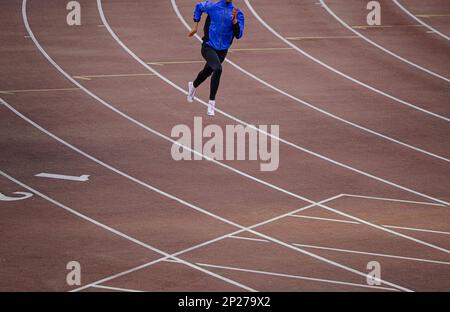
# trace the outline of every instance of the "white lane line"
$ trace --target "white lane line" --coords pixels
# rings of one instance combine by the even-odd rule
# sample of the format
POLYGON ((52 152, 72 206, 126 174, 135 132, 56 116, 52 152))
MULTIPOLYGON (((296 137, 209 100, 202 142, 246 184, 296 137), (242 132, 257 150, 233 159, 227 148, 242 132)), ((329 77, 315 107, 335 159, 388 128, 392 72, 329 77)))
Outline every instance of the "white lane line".
POLYGON ((337 222, 344 223, 356 224, 360 224, 359 222, 346 220, 338 219, 327 218, 317 217, 305 215, 291 215, 291 217, 302 218, 318 220, 325 221, 337 222))
POLYGON ((441 231, 425 229, 413 228, 409 227, 405 227, 389 225, 382 225, 385 227, 389 228, 402 229, 411 231, 415 231, 432 233, 439 234, 450 235, 450 232, 441 231))
POLYGON ((123 292, 143 292, 145 291, 139 290, 137 290, 125 288, 114 287, 101 285, 93 285, 92 288, 96 288, 110 290, 118 291, 123 292))
POLYGON ((269 243, 269 241, 264 239, 260 239, 247 237, 235 235, 228 237, 234 239, 236 239, 245 240, 261 242, 265 242, 269 243))
POLYGON ((414 261, 431 263, 438 264, 450 265, 450 262, 440 261, 435 260, 425 259, 410 257, 400 256, 387 254, 377 253, 368 252, 352 250, 335 248, 319 246, 300 244, 294 243, 294 245, 306 248, 318 249, 334 251, 349 253, 358 254, 362 254, 367 255, 376 256, 406 260, 414 261))
MULTIPOLYGON (((362 130, 403 146, 442 160, 449 162, 450 160, 444 157, 432 153, 379 133, 332 114, 298 98, 290 94, 283 91, 252 74, 228 59, 225 60, 225 61, 252 78, 268 87, 293 100, 320 112, 330 117, 362 130)), ((297 145, 283 139, 271 136, 272 135, 259 131, 262 133, 279 140, 279 141, 297 149, 310 153, 311 151, 305 149, 297 145)), ((172 0, 172 6, 177 16, 187 29, 191 29, 180 13, 174 0, 172 0)), ((119 44, 134 58, 140 63, 143 63, 136 55, 123 44, 116 35, 119 44)), ((246 123, 231 115, 224 112, 219 109, 216 109, 219 113, 240 123, 245 124, 246 123)), ((164 77, 159 77, 162 79, 173 86, 173 87, 186 94, 187 92, 164 77)), ((194 98, 203 105, 207 105, 207 103, 199 98, 194 98)), ((329 161, 329 159, 316 153, 312 154, 329 161)), ((152 68, 147 67, 147 69, 153 72, 157 72, 152 68)), ((197 35, 195 35, 197 39, 201 41, 201 38, 197 35)), ((449 122, 450 118, 442 117, 449 122)), ((345 168, 349 169, 349 165, 345 168)), ((370 175, 365 174, 366 176, 370 175)))
POLYGON ((427 205, 440 206, 445 207, 445 205, 435 203, 423 202, 413 201, 396 199, 386 198, 369 196, 350 194, 342 194, 343 197, 350 197, 361 198, 377 200, 384 201, 388 201, 405 203, 418 204, 427 205))
POLYGON ((413 62, 408 60, 393 52, 378 44, 360 33, 350 26, 332 11, 327 5, 324 0, 319 0, 322 5, 327 11, 333 17, 346 28, 357 35, 363 39, 367 42, 381 50, 397 59, 429 74, 433 76, 443 80, 450 83, 450 79, 436 73, 413 62))
POLYGON ((380 90, 344 73, 329 65, 321 61, 305 51, 296 45, 289 41, 277 32, 260 17, 248 0, 245 0, 246 5, 258 21, 274 35, 288 45, 298 52, 311 60, 316 63, 341 76, 351 81, 372 91, 388 98, 394 101, 407 106, 414 109, 435 117, 439 118, 446 121, 450 121, 450 118, 431 112, 413 104, 380 90))
POLYGON ((197 263, 197 265, 210 268, 215 268, 236 271, 251 273, 288 278, 304 280, 326 283, 342 285, 360 287, 366 288, 386 290, 393 291, 398 291, 397 289, 377 286, 372 286, 365 284, 360 284, 340 281, 324 279, 295 275, 280 273, 263 271, 250 269, 246 269, 234 267, 218 265, 209 264, 201 263, 197 263))
MULTIPOLYGON (((355 250, 343 249, 327 247, 311 245, 293 243, 293 245, 300 246, 298 247, 317 249, 334 251, 350 253, 367 255, 376 256, 406 260, 414 261, 431 263, 436 264, 450 265, 450 262, 418 258, 401 256, 386 254, 377 253, 360 251, 355 250)), ((259 242, 270 243, 270 241, 262 239, 258 239, 240 236, 234 235, 229 237, 230 238, 235 239, 255 241, 259 242)))
POLYGON ((392 1, 402 10, 408 15, 418 22, 422 25, 429 29, 434 33, 438 34, 439 35, 447 40, 450 40, 450 37, 447 36, 436 29, 434 28, 430 25, 424 22, 415 15, 413 14, 402 5, 399 1, 395 0, 392 1))
MULTIPOLYGON (((325 221, 344 223, 356 224, 360 225, 360 223, 358 222, 350 221, 346 220, 329 218, 317 217, 305 215, 290 215, 290 217, 302 218, 319 220, 324 221, 325 221)), ((385 224, 381 225, 381 226, 389 228, 402 229, 411 231, 415 231, 432 233, 439 234, 450 235, 450 232, 441 231, 425 229, 406 227, 391 225, 383 225, 385 224)))
MULTIPOLYGON (((24 9, 24 21, 31 36, 36 45, 55 67, 68 79, 89 95, 105 106, 122 116, 131 122, 164 139, 196 154, 203 158, 240 175, 273 189, 298 199, 305 201, 309 203, 315 204, 317 203, 305 197, 269 183, 234 168, 204 155, 190 148, 179 143, 130 117, 103 100, 76 81, 57 64, 52 60, 39 44, 33 34, 28 24, 26 17, 26 12, 24 9)), ((148 65, 131 51, 117 36, 111 28, 104 15, 101 3, 101 0, 97 0, 98 10, 103 23, 106 27, 108 31, 118 44, 136 60, 145 67, 169 84, 186 94, 187 92, 179 87, 148 65)), ((441 251, 446 253, 450 253, 450 251, 444 248, 435 245, 380 226, 371 223, 335 209, 320 204, 321 207, 328 210, 367 225, 392 234, 441 251)), ((192 205, 190 207, 225 222, 232 222, 192 205)), ((259 131, 264 134, 272 137, 281 141, 281 139, 273 136, 253 126, 247 124, 240 121, 241 123, 259 131)), ((136 179, 135 183, 145 183, 136 179)), ((306 150, 310 153, 317 155, 313 151, 306 150)), ((396 185, 398 187, 406 190, 407 188, 396 185)), ((284 242, 278 242, 287 246, 284 242)), ((227 113, 216 110, 223 114, 227 113)), ((330 162, 336 162, 333 160, 329 159, 330 162)), ((234 223, 234 226, 241 227, 234 223)), ((231 118, 237 119, 227 114, 231 118)), ((394 183, 386 181, 385 183, 394 183)), ((433 199, 437 201, 442 201, 437 199, 433 199)), ((260 232, 258 236, 262 235, 260 232)), ((206 102, 203 102, 206 106, 206 102)))
MULTIPOLYGON (((0 170, 0 174, 4 177, 26 189, 38 196, 44 199, 74 215, 84 220, 93 224, 110 232, 142 247, 165 256, 169 256, 171 255, 157 248, 143 242, 120 231, 116 229, 104 224, 77 211, 55 200, 31 187, 21 182, 0 170)), ((223 281, 239 287, 246 290, 251 291, 255 291, 255 290, 240 283, 227 278, 221 276, 213 272, 204 269, 194 264, 184 260, 174 257, 172 257, 180 261, 184 264, 203 273, 219 279, 223 281)))

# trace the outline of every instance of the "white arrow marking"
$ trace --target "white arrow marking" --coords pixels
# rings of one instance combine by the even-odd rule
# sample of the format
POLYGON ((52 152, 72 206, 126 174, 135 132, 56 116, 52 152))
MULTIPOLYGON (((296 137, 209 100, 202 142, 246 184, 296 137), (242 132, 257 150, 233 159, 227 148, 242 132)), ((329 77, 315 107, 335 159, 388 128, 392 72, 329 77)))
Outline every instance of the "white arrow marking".
POLYGON ((33 194, 32 193, 24 192, 16 192, 12 193, 15 194, 24 195, 20 197, 9 197, 1 193, 0 194, 0 201, 14 201, 23 200, 33 196, 33 194))
POLYGON ((40 177, 56 179, 60 179, 67 180, 71 181, 84 182, 89 180, 89 175, 73 176, 57 174, 44 173, 40 173, 35 175, 36 177, 40 177))

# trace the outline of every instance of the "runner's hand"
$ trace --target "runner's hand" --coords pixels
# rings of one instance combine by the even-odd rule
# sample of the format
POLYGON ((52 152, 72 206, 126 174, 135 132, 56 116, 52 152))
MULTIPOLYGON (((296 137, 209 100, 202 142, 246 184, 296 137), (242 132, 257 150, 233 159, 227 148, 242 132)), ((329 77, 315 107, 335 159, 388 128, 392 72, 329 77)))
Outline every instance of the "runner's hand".
POLYGON ((236 24, 237 22, 236 15, 237 17, 237 12, 238 12, 236 8, 233 8, 232 19, 233 24, 236 24))
POLYGON ((193 28, 188 35, 188 37, 192 37, 197 33, 197 29, 195 28, 193 28))

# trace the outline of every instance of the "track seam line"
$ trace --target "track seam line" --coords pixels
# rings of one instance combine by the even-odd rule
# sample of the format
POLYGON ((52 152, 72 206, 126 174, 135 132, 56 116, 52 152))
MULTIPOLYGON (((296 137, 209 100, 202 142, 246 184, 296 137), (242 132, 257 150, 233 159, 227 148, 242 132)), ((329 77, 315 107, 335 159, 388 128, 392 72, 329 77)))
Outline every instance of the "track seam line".
POLYGON ((244 0, 247 6, 256 19, 267 29, 275 36, 298 52, 314 62, 339 75, 359 85, 399 103, 432 116, 439 118, 446 121, 450 121, 450 118, 446 117, 430 111, 401 99, 394 96, 376 88, 365 83, 353 77, 348 75, 341 71, 323 62, 300 48, 282 36, 271 27, 268 23, 263 20, 255 10, 248 0, 244 0))
POLYGON ((396 0, 392 0, 398 7, 408 15, 425 27, 432 31, 432 33, 434 33, 446 39, 446 40, 450 40, 450 37, 447 36, 436 29, 434 28, 430 25, 424 22, 416 16, 403 6, 400 2, 396 0))
POLYGON ((336 19, 339 23, 352 32, 363 39, 367 42, 395 58, 414 67, 435 77, 443 80, 449 83, 450 79, 447 78, 430 70, 419 65, 411 61, 404 58, 397 54, 378 44, 360 33, 351 27, 331 10, 327 5, 324 0, 319 0, 322 5, 330 15, 336 19))

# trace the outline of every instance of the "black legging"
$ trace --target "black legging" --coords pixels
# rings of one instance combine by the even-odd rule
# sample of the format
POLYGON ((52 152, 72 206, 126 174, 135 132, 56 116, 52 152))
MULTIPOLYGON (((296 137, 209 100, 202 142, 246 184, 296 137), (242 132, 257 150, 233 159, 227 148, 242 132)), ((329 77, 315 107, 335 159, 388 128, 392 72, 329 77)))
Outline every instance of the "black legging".
POLYGON ((207 62, 205 66, 201 72, 198 75, 193 84, 194 84, 195 89, 206 80, 212 74, 210 90, 210 100, 214 101, 219 87, 222 70, 222 64, 227 54, 227 50, 219 51, 215 50, 207 44, 203 42, 201 52, 203 57, 207 62))

